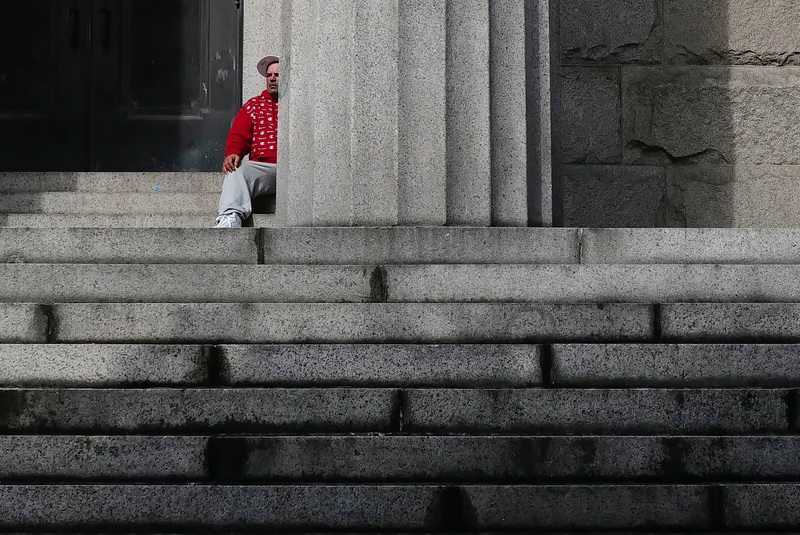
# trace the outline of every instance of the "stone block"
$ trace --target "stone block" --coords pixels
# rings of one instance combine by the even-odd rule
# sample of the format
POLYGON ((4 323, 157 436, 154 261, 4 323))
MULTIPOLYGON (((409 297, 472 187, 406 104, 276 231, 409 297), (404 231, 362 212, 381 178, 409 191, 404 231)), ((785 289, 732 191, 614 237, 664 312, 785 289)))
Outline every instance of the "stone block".
POLYGON ((626 146, 625 161, 629 163, 654 163, 778 165, 795 165, 800 163, 800 154, 795 150, 800 142, 800 111, 796 105, 800 92, 800 69, 793 67, 779 68, 762 68, 709 66, 697 67, 632 67, 623 67, 622 85, 623 117, 623 138, 626 146))
POLYGON ((46 214, 50 213, 79 215, 88 213, 103 215, 132 214, 146 214, 155 217, 162 213, 168 214, 175 211, 176 207, 181 207, 181 213, 185 215, 208 215, 213 223, 213 215, 218 211, 219 193, 163 193, 159 192, 141 193, 85 193, 63 192, 44 192, 42 193, 13 193, 0 196, 0 213, 46 214))
POLYGON ((396 391, 389 389, 341 389, 32 389, 0 389, 0 399, 5 409, 0 418, 0 428, 6 433, 53 433, 112 434, 181 433, 326 432, 377 432, 389 430, 394 419, 396 391))
POLYGON ((219 172, 100 172, 46 172, 42 173, 20 172, 0 172, 0 193, 27 193, 64 192, 87 193, 213 193, 220 195, 223 175, 219 172))
POLYGON ((476 515, 471 524, 484 530, 501 529, 644 529, 656 526, 663 529, 698 528, 709 528, 713 525, 708 487, 667 485, 653 486, 615 486, 566 485, 562 486, 487 486, 466 487, 463 492, 463 500, 476 515))
POLYGON ((293 530, 311 532, 321 530, 418 530, 426 528, 440 528, 446 525, 439 510, 443 488, 428 486, 292 486, 284 485, 248 486, 167 485, 0 485, 0 528, 62 531, 93 530, 99 526, 113 530, 185 530, 189 525, 194 529, 234 529, 251 530, 255 528, 293 530))
POLYGON ((636 166, 567 165, 562 167, 564 225, 571 227, 663 227, 665 220, 664 208, 666 195, 664 171, 662 167, 636 166))
POLYGON ((399 482, 520 483, 591 482, 601 484, 612 482, 639 482, 658 483, 730 480, 743 481, 773 478, 797 478, 800 470, 795 460, 800 452, 800 438, 792 436, 719 437, 599 436, 523 436, 509 437, 487 436, 367 436, 353 437, 315 436, 311 437, 230 437, 212 438, 212 463, 217 477, 228 482, 246 481, 329 482, 399 482))
POLYGON ((784 343, 800 341, 800 303, 678 303, 662 305, 661 324, 662 340, 670 342, 777 342, 784 343))
POLYGON ((557 344, 552 347, 553 357, 552 379, 555 386, 562 387, 703 387, 711 388, 732 387, 787 387, 800 385, 800 345, 707 344, 698 345, 634 344, 557 344))
POLYGON ((0 303, 0 343, 36 343, 45 342, 48 335, 49 322, 48 317, 49 312, 39 305, 23 303, 0 303))
POLYGON ((7 263, 104 263, 109 264, 154 263, 185 264, 197 263, 214 264, 256 264, 258 257, 256 237, 258 231, 253 229, 243 229, 232 232, 221 232, 216 229, 133 229, 111 228, 94 229, 72 228, 43 229, 37 228, 0 228, 0 261, 7 263))
POLYGON ((800 264, 800 229, 720 229, 698 228, 694 229, 583 229, 581 233, 581 263, 589 264, 800 264))
POLYGON ((548 341, 645 341, 653 336, 653 310, 648 305, 580 305, 449 303, 423 304, 407 303, 340 304, 254 303, 232 304, 218 303, 145 303, 141 304, 70 303, 55 305, 59 324, 56 338, 59 343, 90 343, 116 342, 139 343, 191 343, 196 342, 235 343, 501 343, 548 341))
POLYGON ((7 301, 44 302, 174 302, 181 303, 204 302, 361 302, 370 299, 371 268, 359 266, 282 266, 278 265, 218 266, 207 264, 154 264, 148 265, 96 264, 0 264, 0 299, 7 301))
POLYGON ((753 227, 768 228, 800 226, 800 216, 795 208, 800 202, 800 165, 765 165, 705 166, 667 166, 667 226, 678 227, 753 227))
POLYGON ((793 0, 773 0, 769 2, 754 2, 747 0, 728 0, 724 2, 713 0, 673 0, 664 3, 662 30, 664 37, 663 61, 671 63, 751 65, 755 66, 774 65, 797 65, 800 61, 800 41, 796 29, 800 21, 800 15, 793 0))
MULTIPOLYGON (((65 214, 41 214, 16 213, 12 214, 0 214, 0 224, 3 228, 24 229, 160 229, 168 228, 176 230, 181 229, 201 229, 210 228, 214 221, 213 217, 209 218, 208 212, 202 215, 196 214, 155 214, 151 213, 129 214, 97 214, 87 213, 65 214)), ((256 226, 263 227, 274 227, 278 224, 273 215, 258 215, 254 218, 258 221, 256 226)))
POLYGON ((380 386, 501 387, 527 387, 541 384, 540 347, 532 345, 393 345, 338 344, 334 345, 240 345, 222 346, 222 379, 225 384, 236 385, 295 386, 380 386))
MULTIPOLYGON (((494 265, 470 265, 386 266, 386 295, 389 302, 523 302, 560 304, 609 303, 756 302, 800 302, 800 265, 673 265, 582 265, 578 266, 494 265)), ((646 333, 645 316, 631 310, 625 318, 615 317, 613 324, 621 321, 628 324, 631 332, 646 333)))
POLYGON ((782 530, 794 530, 800 522, 800 485, 793 483, 765 483, 767 484, 733 485, 724 485, 723 490, 724 523, 726 528, 736 528, 744 530, 761 530, 765 529, 782 530))
POLYGON ((578 233, 576 229, 549 228, 394 227, 390 228, 287 228, 262 230, 262 255, 266 264, 385 264, 408 263, 418 264, 441 263, 550 263, 563 264, 578 263, 578 233))
POLYGON ((620 69, 615 67, 566 67, 561 69, 558 79, 561 112, 560 123, 561 160, 568 164, 622 163, 622 156, 620 121, 621 112, 620 91, 620 69))
POLYGON ((0 476, 5 481, 15 480, 24 482, 49 480, 54 481, 75 480, 166 480, 172 482, 183 480, 200 480, 206 477, 206 437, 94 436, 7 436, 0 436, 0 476))
POLYGON ((651 389, 631 390, 568 389, 522 390, 421 390, 413 389, 405 392, 402 430, 415 433, 463 433, 652 434, 698 434, 773 433, 786 432, 789 428, 786 399, 787 392, 782 390, 668 390, 651 389))
POLYGON ((10 387, 76 386, 149 385, 160 385, 199 384, 208 379, 208 360, 199 346, 173 345, 158 346, 154 345, 104 345, 100 344, 84 345, 56 344, 0 344, 0 385, 10 387))
POLYGON ((660 40, 656 29, 658 17, 658 8, 655 0, 562 0, 559 4, 559 9, 561 59, 563 63, 592 62, 604 61, 611 63, 627 62, 642 63, 652 63, 658 60, 660 40))

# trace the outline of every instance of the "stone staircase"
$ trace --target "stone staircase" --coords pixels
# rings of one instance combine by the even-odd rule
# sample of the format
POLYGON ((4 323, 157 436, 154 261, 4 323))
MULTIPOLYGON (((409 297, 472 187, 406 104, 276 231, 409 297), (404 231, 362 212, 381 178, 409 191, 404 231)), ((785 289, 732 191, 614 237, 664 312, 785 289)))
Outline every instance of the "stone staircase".
POLYGON ((795 529, 800 523, 800 394, 800 234, 799 230, 422 228, 287 229, 0 228, 0 532, 200 532, 217 531, 390 532, 613 531, 736 532, 795 529))

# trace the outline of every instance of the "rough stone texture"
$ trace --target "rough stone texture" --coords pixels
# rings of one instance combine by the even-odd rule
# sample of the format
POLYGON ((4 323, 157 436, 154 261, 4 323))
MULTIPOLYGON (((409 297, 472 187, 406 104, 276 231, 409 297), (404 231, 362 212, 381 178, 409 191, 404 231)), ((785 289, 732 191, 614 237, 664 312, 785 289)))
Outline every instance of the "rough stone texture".
POLYGON ((664 206, 666 193, 664 171, 662 167, 636 166, 567 165, 562 167, 564 225, 571 227, 663 227, 665 221, 664 206))
POLYGON ((490 93, 491 177, 491 221, 493 226, 528 226, 528 134, 528 117, 526 106, 528 83, 526 68, 527 38, 526 0, 507 0, 503 2, 489 2, 490 58, 490 70, 489 85, 490 93))
MULTIPOLYGON (((763 302, 800 302, 800 265, 667 265, 462 265, 391 265, 385 267, 389 302, 526 302, 561 304, 604 303, 763 302)), ((638 330, 641 318, 631 317, 638 330)))
POLYGON ((34 480, 92 480, 127 479, 166 480, 173 482, 184 480, 200 480, 206 477, 206 437, 83 436, 0 436, 0 476, 4 481, 17 480, 28 482, 34 480))
POLYGON ((620 70, 614 67, 574 68, 562 68, 559 76, 561 116, 561 152, 562 162, 590 164, 603 163, 620 163, 622 159, 620 124, 621 107, 620 98, 620 70))
POLYGON ((158 263, 253 264, 257 262, 256 230, 242 229, 232 232, 221 232, 217 229, 123 229, 114 228, 94 229, 0 229, 0 262, 9 263, 27 262, 32 263, 96 263, 119 264, 143 263, 152 264, 158 263))
POLYGON ((575 344, 565 345, 557 344, 552 347, 553 357, 552 381, 558 387, 590 386, 595 387, 669 387, 777 387, 800 386, 800 345, 727 345, 713 344, 691 345, 667 345, 615 344, 601 345, 575 344))
POLYGON ((394 228, 291 228, 262 230, 263 258, 266 263, 291 264, 383 264, 409 263, 418 264, 441 263, 544 263, 568 264, 578 262, 578 231, 574 229, 433 227, 394 228))
POLYGON ((172 264, 134 265, 103 264, 99 265, 45 264, 0 264, 0 299, 5 301, 30 302, 175 302, 180 303, 203 302, 360 302, 370 301, 370 286, 371 268, 359 266, 229 266, 172 264))
POLYGON ((555 436, 526 437, 434 436, 414 436, 316 437, 225 437, 212 439, 217 458, 224 459, 240 456, 241 463, 225 463, 217 475, 227 481, 358 482, 433 482, 496 483, 588 482, 597 483, 642 481, 652 483, 728 480, 757 480, 767 478, 798 478, 800 470, 795 460, 800 453, 800 438, 792 436, 780 437, 763 436, 759 437, 555 436))
MULTIPOLYGON (((21 213, 19 214, 0 214, 0 228, 29 229, 160 229, 168 228, 174 230, 181 229, 209 229, 214 223, 214 217, 209 217, 208 212, 203 215, 163 214, 132 214, 128 215, 120 214, 109 215, 99 214, 37 214, 21 213)), ((258 222, 254 226, 269 228, 278 227, 278 223, 273 214, 256 214, 253 219, 258 222)))
POLYGON ((0 526, 4 529, 66 530, 95 529, 99 526, 116 529, 168 529, 237 528, 251 530, 256 527, 277 529, 317 531, 321 528, 333 529, 413 530, 446 527, 440 508, 442 488, 411 486, 279 486, 135 485, 0 485, 0 526))
POLYGON ((91 214, 106 215, 129 214, 147 214, 155 217, 159 214, 173 212, 179 205, 182 214, 210 215, 211 223, 217 210, 219 199, 219 193, 164 193, 160 192, 140 193, 85 193, 63 192, 29 193, 13 193, 0 196, 0 212, 7 214, 12 213, 39 214, 91 214))
POLYGON ((782 390, 666 390, 648 389, 626 390, 565 389, 525 390, 412 390, 405 391, 405 403, 403 413, 403 430, 408 432, 465 433, 529 433, 674 434, 779 433, 789 430, 786 399, 787 392, 782 390))
POLYGON ((800 304, 794 303, 715 303, 694 303, 692 304, 666 304, 662 306, 661 327, 663 341, 688 342, 790 342, 800 341, 800 304))
POLYGON ((800 17, 794 0, 772 0, 768 2, 754 2, 750 0, 728 0, 724 2, 713 0, 672 0, 664 3, 662 31, 665 39, 664 48, 664 60, 671 63, 699 63, 749 65, 797 65, 800 61, 800 39, 796 30, 800 17))
POLYGON ((207 379, 208 360, 199 346, 113 345, 27 344, 0 344, 0 385, 18 387, 65 386, 158 385, 199 384, 207 379))
POLYGON ((781 484, 727 485, 723 487, 723 501, 725 520, 725 527, 751 530, 758 529, 775 529, 790 530, 795 529, 800 522, 800 485, 793 483, 781 484))
POLYGON ((657 21, 657 7, 656 0, 561 0, 560 5, 560 42, 562 62, 571 63, 586 61, 595 62, 601 60, 612 62, 655 62, 658 57, 657 43, 652 43, 653 31, 657 21))
POLYGON ((464 489, 462 497, 463 503, 468 504, 476 516, 471 525, 485 529, 522 529, 526 528, 575 529, 597 528, 604 529, 640 529, 655 526, 667 529, 688 528, 707 528, 713 526, 708 488, 697 486, 609 486, 600 487, 578 486, 522 486, 468 487, 464 489))
POLYGON ((246 384, 292 386, 396 386, 527 387, 541 384, 540 347, 531 345, 338 345, 280 345, 258 346, 249 345, 223 346, 223 366, 222 379, 226 384, 237 385, 246 384))
POLYGON ((800 92, 800 68, 707 67, 627 67, 623 69, 623 131, 627 162, 648 163, 771 164, 799 164, 800 156, 795 149, 800 143, 800 111, 796 105, 800 92))
POLYGON ((282 304, 218 304, 126 304, 56 304, 59 327, 55 338, 60 342, 156 342, 187 343, 205 341, 223 343, 359 343, 374 342, 447 343, 565 341, 645 341, 653 336, 653 311, 650 306, 614 304, 606 305, 486 304, 453 303, 427 304, 282 304))
POLYGON ((443 225, 446 221, 446 27, 446 0, 399 0, 400 64, 403 78, 407 80, 424 80, 424 83, 399 83, 398 162, 399 194, 398 223, 404 225, 443 225))
POLYGON ((6 433, 105 433, 179 433, 305 432, 344 432, 387 431, 393 419, 396 391, 389 389, 277 389, 0 389, 0 398, 5 409, 0 419, 0 428, 6 433))
POLYGON ((0 343, 36 343, 45 342, 47 337, 48 323, 47 313, 39 305, 22 303, 0 303, 0 343))
POLYGON ((103 193, 221 193, 222 175, 217 172, 51 172, 41 173, 19 172, 0 172, 0 193, 33 193, 56 192, 103 193))
POLYGON ((489 226, 491 222, 491 195, 490 62, 490 21, 488 0, 447 0, 446 106, 447 134, 447 224, 455 225, 489 226))
POLYGON ((581 263, 589 264, 800 264, 800 229, 707 229, 581 229, 581 263))
POLYGON ((282 32, 282 28, 278 21, 282 6, 282 0, 244 0, 243 33, 242 43, 243 49, 242 63, 243 67, 242 78, 242 103, 253 96, 261 93, 265 88, 265 81, 256 68, 258 61, 266 55, 281 55, 284 37, 282 32))
POLYGON ((800 166, 790 165, 740 165, 736 166, 667 166, 667 227, 800 227, 800 216, 795 208, 800 202, 800 166))

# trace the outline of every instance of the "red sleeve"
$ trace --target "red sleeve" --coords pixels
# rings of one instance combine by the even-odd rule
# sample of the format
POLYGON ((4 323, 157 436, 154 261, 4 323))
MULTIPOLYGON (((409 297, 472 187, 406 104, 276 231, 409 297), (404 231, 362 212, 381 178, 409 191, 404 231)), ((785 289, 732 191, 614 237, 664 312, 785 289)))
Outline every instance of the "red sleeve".
POLYGON ((236 154, 241 157, 250 153, 253 134, 253 129, 252 120, 249 113, 243 107, 237 114, 232 125, 227 138, 225 155, 226 157, 232 154, 236 154))

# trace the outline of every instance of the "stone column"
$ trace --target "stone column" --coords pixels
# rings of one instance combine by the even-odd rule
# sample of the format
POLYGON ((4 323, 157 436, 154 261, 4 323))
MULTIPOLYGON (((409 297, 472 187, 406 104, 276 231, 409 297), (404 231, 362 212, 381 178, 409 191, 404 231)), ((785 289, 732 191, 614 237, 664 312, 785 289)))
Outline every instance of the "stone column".
POLYGON ((489 225, 527 226, 531 177, 529 109, 529 0, 283 0, 283 37, 278 203, 278 215, 286 226, 489 225))

